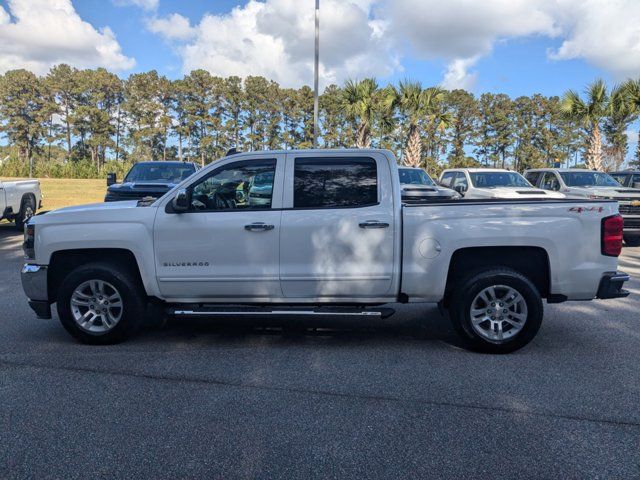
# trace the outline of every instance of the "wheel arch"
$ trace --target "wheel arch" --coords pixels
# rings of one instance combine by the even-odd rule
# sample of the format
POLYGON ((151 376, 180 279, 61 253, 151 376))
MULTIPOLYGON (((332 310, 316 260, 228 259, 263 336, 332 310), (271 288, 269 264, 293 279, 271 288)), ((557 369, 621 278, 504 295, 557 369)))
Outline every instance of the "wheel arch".
POLYGON ((448 307, 454 286, 468 276, 483 270, 497 268, 510 268, 520 273, 531 280, 538 290, 543 298, 550 298, 551 284, 551 270, 548 252, 544 248, 531 246, 484 246, 462 248, 453 252, 449 265, 443 301, 444 306, 448 307))
POLYGON ((78 249, 60 250, 52 252, 49 262, 48 269, 48 296, 53 302, 57 296, 57 289, 66 276, 72 271, 78 267, 88 263, 97 262, 114 265, 124 268, 133 273, 148 295, 150 291, 143 278, 138 260, 132 251, 124 248, 96 248, 92 249, 78 249))

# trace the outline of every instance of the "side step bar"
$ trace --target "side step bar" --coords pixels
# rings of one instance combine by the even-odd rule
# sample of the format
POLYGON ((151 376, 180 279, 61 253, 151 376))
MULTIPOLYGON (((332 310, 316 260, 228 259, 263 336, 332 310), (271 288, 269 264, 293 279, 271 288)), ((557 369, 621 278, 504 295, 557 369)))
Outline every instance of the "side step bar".
POLYGON ((315 308, 277 306, 269 307, 220 306, 208 305, 188 305, 177 307, 172 307, 168 309, 168 313, 172 315, 186 317, 255 316, 345 316, 368 317, 387 318, 394 314, 395 310, 391 308, 369 308, 367 309, 359 307, 313 307, 315 308))

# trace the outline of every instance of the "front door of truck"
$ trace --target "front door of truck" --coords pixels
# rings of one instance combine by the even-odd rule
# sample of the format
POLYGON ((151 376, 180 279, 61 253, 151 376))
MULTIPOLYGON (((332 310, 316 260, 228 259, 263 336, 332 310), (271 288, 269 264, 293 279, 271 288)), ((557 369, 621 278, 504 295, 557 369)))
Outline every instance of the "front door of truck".
POLYGON ((394 295, 394 265, 400 261, 394 257, 395 228, 391 173, 388 161, 382 154, 336 154, 335 158, 311 152, 287 155, 280 253, 280 274, 283 294, 290 299, 303 298, 320 300, 355 298, 381 298, 394 295))
POLYGON ((219 301, 266 301, 282 296, 279 281, 279 244, 284 156, 268 154, 264 159, 234 160, 197 177, 188 187, 190 206, 188 212, 172 213, 171 208, 159 210, 154 228, 156 272, 160 291, 165 298, 198 301, 209 299, 219 301))

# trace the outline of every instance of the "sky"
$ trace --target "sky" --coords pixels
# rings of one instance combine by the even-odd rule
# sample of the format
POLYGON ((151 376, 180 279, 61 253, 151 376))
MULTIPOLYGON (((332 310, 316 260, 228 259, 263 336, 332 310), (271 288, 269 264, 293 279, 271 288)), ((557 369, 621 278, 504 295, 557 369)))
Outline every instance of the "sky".
MULTIPOLYGON (((612 84, 629 77, 640 77, 640 0, 321 0, 321 86, 374 75, 383 84, 403 79, 420 80, 424 86, 438 84, 448 88, 465 88, 477 94, 488 91, 506 93, 513 97, 537 93, 560 96, 568 87, 580 90, 598 76, 612 84)), ((43 75, 52 65, 63 62, 81 68, 105 67, 125 77, 131 73, 155 69, 172 79, 199 67, 218 75, 263 75, 291 88, 313 82, 313 30, 314 0, 254 0, 242 1, 219 0, 0 0, 0 73, 12 68, 26 68, 43 75)))

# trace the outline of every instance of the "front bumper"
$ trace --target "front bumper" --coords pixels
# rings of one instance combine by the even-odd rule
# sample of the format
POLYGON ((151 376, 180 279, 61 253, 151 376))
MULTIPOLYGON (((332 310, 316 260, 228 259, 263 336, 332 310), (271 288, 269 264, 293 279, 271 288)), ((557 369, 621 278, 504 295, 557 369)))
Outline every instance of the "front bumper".
POLYGON ((604 299, 619 298, 628 296, 630 292, 622 288, 624 283, 630 279, 629 275, 623 272, 609 272, 604 274, 600 282, 596 297, 600 299, 604 299))
POLYGON ((51 319, 51 310, 48 296, 47 271, 47 266, 32 264, 26 264, 22 267, 21 274, 21 280, 24 291, 29 300, 29 304, 39 318, 46 319, 51 319))

